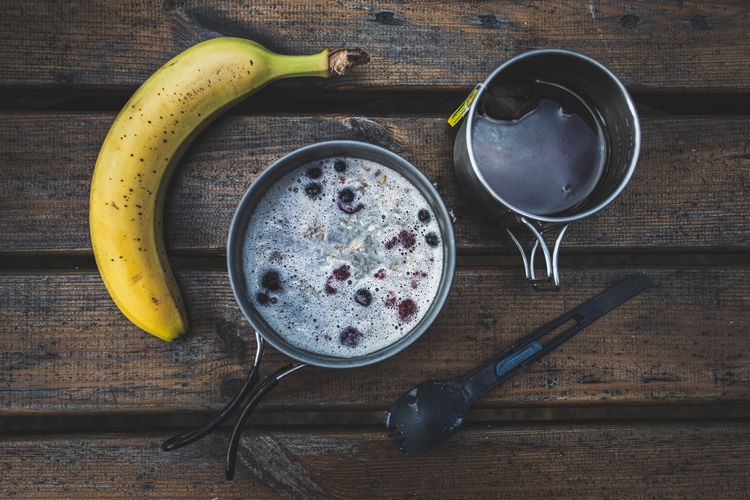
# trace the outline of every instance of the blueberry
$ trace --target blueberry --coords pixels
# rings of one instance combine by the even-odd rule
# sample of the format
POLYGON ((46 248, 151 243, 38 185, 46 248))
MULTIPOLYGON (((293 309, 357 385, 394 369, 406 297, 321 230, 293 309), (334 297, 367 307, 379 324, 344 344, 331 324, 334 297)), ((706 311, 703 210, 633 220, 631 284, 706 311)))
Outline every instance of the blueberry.
POLYGON ((430 221, 431 217, 430 213, 429 211, 425 209, 420 209, 417 215, 420 222, 426 223, 430 221))
POLYGON ((321 193, 322 189, 321 185, 317 182, 313 182, 308 184, 305 186, 305 191, 308 196, 312 198, 316 198, 321 193))
POLYGON ((440 240, 437 234, 433 232, 429 232, 425 237, 425 242, 426 240, 427 244, 433 247, 439 246, 440 240))
POLYGON ((358 212, 364 208, 364 204, 360 203, 354 205, 355 193, 351 188, 345 188, 338 192, 338 197, 337 204, 338 208, 345 213, 349 214, 353 214, 358 212))
POLYGON ((322 174, 322 169, 321 171, 320 167, 315 166, 308 169, 306 173, 308 177, 312 179, 316 179, 320 178, 322 174))
POLYGON ((344 203, 348 204, 353 202, 354 200, 354 192, 349 188, 343 188, 339 193, 339 200, 344 203))
POLYGON ((334 164, 334 168, 336 172, 342 173, 346 171, 347 167, 347 164, 342 160, 336 160, 334 164))
POLYGON ((277 291, 281 289, 281 283, 278 271, 267 271, 263 276, 261 280, 261 285, 266 289, 270 291, 277 291))
POLYGON ((343 203, 340 199, 337 203, 338 208, 343 212, 349 214, 354 214, 358 212, 364 208, 364 204, 360 203, 355 206, 355 205, 343 203))
POLYGON ((266 294, 262 292, 260 292, 256 294, 256 299, 261 305, 265 305, 271 302, 271 298, 266 294))
POLYGON ((348 347, 355 347, 359 344, 363 337, 363 334, 353 327, 347 327, 340 333, 339 338, 341 344, 348 347))
POLYGON ((364 288, 357 290, 354 296, 354 300, 359 304, 363 306, 369 306, 372 301, 372 296, 369 290, 364 288))

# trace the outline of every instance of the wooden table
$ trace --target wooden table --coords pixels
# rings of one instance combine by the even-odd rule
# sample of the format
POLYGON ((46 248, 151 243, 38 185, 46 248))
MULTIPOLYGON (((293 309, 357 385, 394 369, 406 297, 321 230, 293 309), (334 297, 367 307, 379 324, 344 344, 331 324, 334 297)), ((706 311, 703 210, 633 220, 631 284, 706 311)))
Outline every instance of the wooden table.
MULTIPOLYGON (((750 11, 745 0, 617 2, 613 1, 417 2, 349 0, 318 6, 316 2, 275 1, 271 3, 190 1, 84 2, 0 1, 0 364, 0 495, 261 497, 388 496, 451 497, 652 496, 742 497, 750 487, 750 102, 750 11), (159 443, 170 434, 203 421, 236 391, 253 352, 253 336, 231 295, 223 258, 230 217, 243 191, 269 163, 302 144, 343 137, 378 143, 412 160, 434 182, 456 217, 459 262, 453 292, 438 322, 417 344, 385 363, 353 371, 313 370, 288 382, 265 401, 242 440, 240 469, 233 483, 222 479, 222 457, 228 430, 171 454, 159 451, 159 443), (513 54, 539 47, 564 47, 589 54, 611 68, 632 91, 642 118, 643 148, 636 176, 621 197, 599 215, 571 227, 562 258, 564 289, 556 294, 536 294, 521 280, 519 256, 501 231, 480 219, 457 190, 451 159, 453 134, 445 119, 475 83, 513 54), (94 265, 87 228, 88 190, 96 155, 113 117, 133 90, 169 57, 213 33, 250 37, 280 52, 305 53, 327 46, 361 46, 371 53, 373 62, 341 80, 301 80, 276 83, 212 125, 185 155, 167 199, 167 246, 187 301, 193 329, 180 341, 169 345, 138 330, 121 315, 108 296, 94 265), (650 275, 658 286, 609 315, 528 372, 489 394, 471 414, 466 428, 446 445, 422 457, 402 457, 391 445, 382 426, 383 412, 398 394, 421 381, 458 375, 521 335, 636 270, 650 275)), ((288 360, 271 349, 268 368, 288 360)))

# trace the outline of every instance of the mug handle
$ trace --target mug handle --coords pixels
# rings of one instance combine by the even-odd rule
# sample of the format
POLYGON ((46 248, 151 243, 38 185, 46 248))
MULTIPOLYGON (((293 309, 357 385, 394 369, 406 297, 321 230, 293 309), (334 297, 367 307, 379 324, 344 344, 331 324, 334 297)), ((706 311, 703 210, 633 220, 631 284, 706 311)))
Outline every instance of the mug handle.
POLYGON ((561 243, 570 224, 563 225, 556 239, 551 253, 543 234, 558 228, 560 225, 550 225, 539 229, 524 216, 517 219, 530 230, 534 237, 533 244, 528 256, 526 250, 519 240, 513 233, 510 228, 505 228, 520 252, 523 261, 525 278, 538 291, 555 291, 559 289, 560 283, 558 260, 561 243), (536 252, 540 247, 544 257, 546 277, 537 278, 536 271, 536 252))

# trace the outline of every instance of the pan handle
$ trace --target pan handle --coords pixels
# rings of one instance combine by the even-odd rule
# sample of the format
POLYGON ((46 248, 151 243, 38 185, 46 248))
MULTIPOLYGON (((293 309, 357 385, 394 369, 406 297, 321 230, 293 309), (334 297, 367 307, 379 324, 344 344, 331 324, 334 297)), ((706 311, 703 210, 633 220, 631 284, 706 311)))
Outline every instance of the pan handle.
POLYGON ((560 226, 552 225, 539 229, 524 216, 517 219, 531 231, 534 237, 532 248, 528 256, 526 250, 519 240, 509 228, 505 228, 519 251, 523 261, 525 278, 538 291, 557 291, 560 286, 560 281, 558 261, 560 248, 569 224, 563 225, 557 237, 552 252, 545 241, 544 234, 560 226), (536 252, 540 247, 545 263, 546 277, 536 278, 536 252))
POLYGON ((240 439, 247 420, 254 409, 267 393, 274 387, 284 378, 307 365, 302 363, 285 366, 279 369, 267 378, 250 394, 234 427, 227 452, 225 462, 225 476, 227 480, 233 479, 235 470, 237 454, 240 439))
POLYGON ((171 437, 162 443, 161 447, 163 451, 172 451, 192 443, 204 437, 213 431, 235 411, 257 383, 259 376, 259 366, 264 350, 265 342, 261 336, 256 332, 256 353, 253 365, 248 373, 242 387, 235 397, 213 418, 200 427, 191 431, 171 437))

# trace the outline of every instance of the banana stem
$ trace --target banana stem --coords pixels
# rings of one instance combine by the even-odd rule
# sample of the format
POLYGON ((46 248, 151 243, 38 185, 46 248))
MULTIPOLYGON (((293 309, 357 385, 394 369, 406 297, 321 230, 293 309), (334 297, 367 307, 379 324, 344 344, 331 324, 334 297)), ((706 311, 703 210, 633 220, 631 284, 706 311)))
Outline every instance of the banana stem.
POLYGON ((350 49, 342 49, 332 52, 329 57, 328 66, 331 76, 341 76, 345 74, 347 70, 355 66, 365 64, 369 62, 370 58, 369 54, 360 48, 352 48, 350 49))
POLYGON ((272 79, 306 76, 328 77, 329 73, 326 67, 328 51, 324 50, 318 53, 306 55, 288 55, 274 54, 270 61, 273 75, 272 79))

